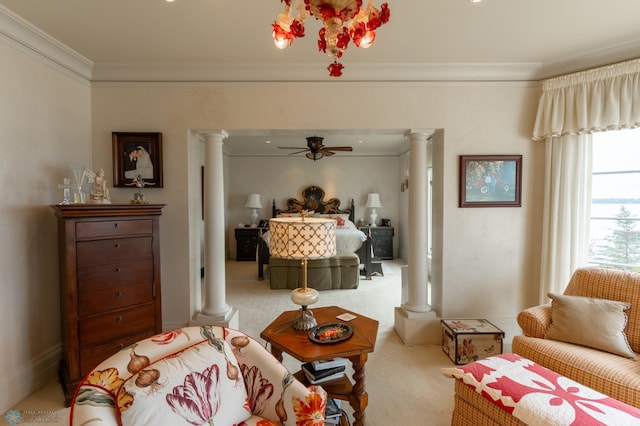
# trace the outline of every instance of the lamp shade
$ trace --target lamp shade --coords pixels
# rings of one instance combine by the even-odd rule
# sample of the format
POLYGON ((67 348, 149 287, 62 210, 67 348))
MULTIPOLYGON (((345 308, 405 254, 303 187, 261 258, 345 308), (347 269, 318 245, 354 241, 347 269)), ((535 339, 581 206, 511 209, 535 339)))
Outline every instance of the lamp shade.
POLYGON ((366 204, 367 209, 368 208, 377 208, 382 207, 382 205, 380 199, 380 195, 377 193, 369 193, 368 196, 366 204))
POLYGON ((246 202, 245 207, 248 208, 260 209, 263 207, 261 203, 260 196, 260 194, 249 194, 246 202))
POLYGON ((274 218, 270 220, 270 252, 272 256, 290 259, 318 259, 331 257, 335 255, 336 251, 336 239, 335 235, 336 221, 332 219, 315 218, 274 218))

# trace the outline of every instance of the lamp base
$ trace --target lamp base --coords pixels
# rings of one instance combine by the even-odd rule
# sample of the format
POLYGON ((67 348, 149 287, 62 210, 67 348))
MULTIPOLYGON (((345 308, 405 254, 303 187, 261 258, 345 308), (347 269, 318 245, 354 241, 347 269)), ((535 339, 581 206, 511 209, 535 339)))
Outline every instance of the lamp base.
POLYGON ((378 226, 376 224, 378 215, 375 208, 372 208, 370 215, 370 227, 374 227, 378 226))
POLYGON ((292 325, 293 328, 297 330, 309 330, 317 326, 317 322, 311 310, 307 310, 307 306, 302 306, 300 312, 300 316, 295 319, 292 325))

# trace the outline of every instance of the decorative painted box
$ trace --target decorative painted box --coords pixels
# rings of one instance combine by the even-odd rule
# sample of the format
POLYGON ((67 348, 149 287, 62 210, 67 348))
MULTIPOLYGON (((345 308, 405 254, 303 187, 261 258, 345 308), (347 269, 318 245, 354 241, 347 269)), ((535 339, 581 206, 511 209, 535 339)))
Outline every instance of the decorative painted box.
POLYGON ((443 319, 441 321, 443 332, 443 351, 456 365, 466 364, 494 355, 501 354, 503 349, 504 332, 485 319, 443 319))

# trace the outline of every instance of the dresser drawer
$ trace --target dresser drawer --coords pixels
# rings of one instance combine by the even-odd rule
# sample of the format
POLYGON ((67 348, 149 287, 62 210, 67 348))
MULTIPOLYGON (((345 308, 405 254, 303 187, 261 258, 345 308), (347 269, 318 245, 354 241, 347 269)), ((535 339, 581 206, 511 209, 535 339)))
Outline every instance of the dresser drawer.
POLYGON ((104 265, 96 265, 86 266, 78 269, 78 288, 80 292, 99 290, 108 287, 114 287, 144 283, 149 283, 154 281, 153 270, 153 260, 151 258, 135 261, 122 261, 104 265))
POLYGON ((79 268, 88 265, 143 258, 152 256, 152 237, 139 237, 135 238, 126 238, 92 241, 83 241, 77 243, 77 264, 79 268))
POLYGON ((101 344, 82 348, 80 352, 80 365, 81 375, 86 375, 91 369, 95 367, 101 362, 122 349, 155 334, 155 330, 151 329, 147 331, 133 335, 118 338, 118 339, 101 344))
POLYGON ((137 220, 121 220, 99 221, 76 222, 76 238, 80 239, 102 237, 113 237, 135 235, 140 235, 151 234, 153 230, 152 220, 146 219, 141 219, 137 220))
POLYGON ((79 326, 80 346, 85 346, 107 341, 122 336, 139 333, 146 330, 155 328, 155 304, 150 304, 145 306, 124 310, 116 311, 106 314, 80 319, 79 326))
POLYGON ((153 300, 153 283, 144 283, 142 284, 105 288, 98 290, 87 291, 79 290, 79 316, 85 316, 113 310, 120 309, 147 302, 153 300))

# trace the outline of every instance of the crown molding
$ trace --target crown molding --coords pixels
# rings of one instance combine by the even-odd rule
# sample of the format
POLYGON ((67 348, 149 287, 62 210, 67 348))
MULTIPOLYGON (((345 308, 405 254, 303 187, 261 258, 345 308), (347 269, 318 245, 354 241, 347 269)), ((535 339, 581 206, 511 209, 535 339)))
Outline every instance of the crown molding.
POLYGON ((324 67, 316 63, 312 64, 141 64, 95 63, 92 81, 98 83, 121 82, 306 82, 447 82, 483 81, 493 82, 537 80, 537 76, 543 66, 537 63, 487 64, 481 63, 461 64, 419 64, 415 63, 395 64, 346 64, 344 75, 338 79, 329 77, 324 67))
POLYGON ((93 66, 93 62, 61 43, 0 4, 0 39, 22 51, 50 65, 86 82, 90 82, 93 66))
POLYGON ((76 78, 88 83, 219 83, 223 84, 240 83, 365 83, 452 83, 475 82, 499 83, 510 82, 537 82, 547 78, 639 57, 640 39, 603 49, 596 50, 542 63, 411 63, 391 64, 381 63, 359 64, 346 64, 344 75, 338 79, 329 77, 323 64, 317 63, 291 64, 208 64, 204 63, 196 64, 95 63, 55 39, 0 4, 0 40, 76 78))
POLYGON ((628 60, 640 58, 640 39, 638 39, 617 45, 569 56, 558 60, 546 62, 542 68, 540 77, 544 79, 550 78, 570 73, 582 71, 593 68, 607 65, 628 60))

